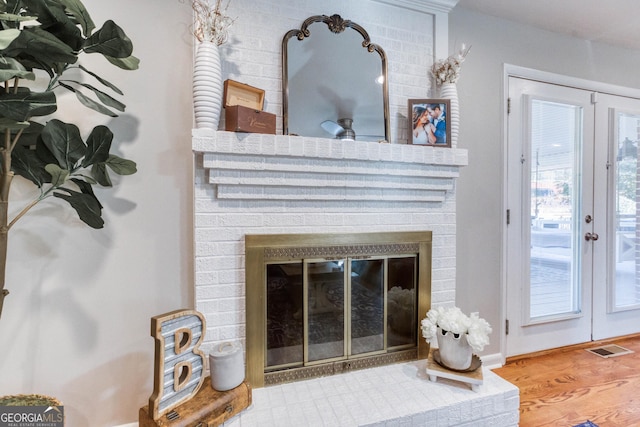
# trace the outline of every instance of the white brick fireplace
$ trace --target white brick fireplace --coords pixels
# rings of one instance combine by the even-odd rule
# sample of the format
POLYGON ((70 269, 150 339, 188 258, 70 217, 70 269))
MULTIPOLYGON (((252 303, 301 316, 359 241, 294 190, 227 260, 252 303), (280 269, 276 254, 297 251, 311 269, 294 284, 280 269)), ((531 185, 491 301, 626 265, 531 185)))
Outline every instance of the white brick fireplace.
MULTIPOLYGON (((467 150, 407 145, 407 99, 435 97, 427 71, 433 59, 448 56, 448 12, 458 0, 336 0, 283 2, 279 0, 235 0, 230 3, 229 14, 236 17, 230 42, 222 47, 223 77, 233 79, 265 90, 265 110, 277 115, 277 132, 282 134, 281 37, 311 15, 336 13, 365 27, 374 43, 380 44, 387 53, 389 68, 390 143, 352 142, 282 135, 245 134, 201 129, 193 130, 195 229, 195 307, 206 317, 207 329, 203 351, 208 352, 215 344, 230 340, 245 341, 245 281, 244 236, 248 234, 363 233, 398 231, 433 231, 431 305, 454 305, 456 284, 456 182, 460 167, 467 165, 467 150)), ((424 359, 334 376, 255 389, 253 406, 226 424, 234 427, 323 425, 340 426, 368 425, 445 426, 516 426, 518 418, 518 390, 485 369, 485 383, 476 393, 460 383, 430 383, 424 373, 424 359)))
POLYGON ((196 309, 204 313, 207 323, 206 347, 229 339, 245 339, 244 286, 244 235, 249 234, 349 233, 397 231, 433 231, 432 282, 432 305, 453 305, 455 301, 455 183, 459 167, 467 164, 467 150, 369 142, 346 142, 328 139, 221 132, 198 129, 193 133, 193 148, 196 153, 195 207, 196 309))
MULTIPOLYGON (((455 184, 459 168, 467 164, 467 150, 369 142, 346 142, 315 138, 234 133, 200 129, 193 132, 193 148, 195 155, 195 195, 196 309, 204 314, 207 322, 206 340, 202 348, 206 353, 217 342, 245 339, 244 235, 250 234, 340 233, 431 230, 433 235, 432 276, 432 305, 452 305, 455 301, 455 184)), ((485 384, 476 393, 465 385, 433 383, 426 378, 424 360, 410 362, 254 390, 254 406, 226 424, 233 426, 368 425, 424 425, 517 426, 519 401, 517 388, 485 369, 485 384)))

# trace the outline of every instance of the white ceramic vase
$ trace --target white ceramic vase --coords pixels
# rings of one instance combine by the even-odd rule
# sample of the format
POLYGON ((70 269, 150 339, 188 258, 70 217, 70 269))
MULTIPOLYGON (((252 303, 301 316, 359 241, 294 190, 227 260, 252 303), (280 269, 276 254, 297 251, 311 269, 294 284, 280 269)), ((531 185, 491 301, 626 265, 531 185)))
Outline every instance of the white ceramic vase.
POLYGON ((223 89, 220 54, 218 46, 214 42, 200 42, 196 50, 193 78, 193 92, 195 123, 196 128, 205 128, 218 129, 219 122, 223 99, 223 89))
POLYGON ((473 352, 471 347, 467 341, 466 334, 455 334, 449 331, 443 331, 439 326, 437 329, 437 338, 440 360, 442 364, 451 369, 458 370, 465 370, 470 368, 472 361, 473 352))
POLYGON ((230 390, 240 385, 245 380, 245 370, 242 346, 239 342, 223 342, 213 349, 209 355, 211 386, 218 391, 225 391, 230 390))
POLYGON ((448 113, 448 120, 451 131, 451 147, 456 147, 459 129, 459 105, 457 88, 455 83, 442 83, 440 90, 440 98, 446 99, 450 99, 450 110, 448 113))

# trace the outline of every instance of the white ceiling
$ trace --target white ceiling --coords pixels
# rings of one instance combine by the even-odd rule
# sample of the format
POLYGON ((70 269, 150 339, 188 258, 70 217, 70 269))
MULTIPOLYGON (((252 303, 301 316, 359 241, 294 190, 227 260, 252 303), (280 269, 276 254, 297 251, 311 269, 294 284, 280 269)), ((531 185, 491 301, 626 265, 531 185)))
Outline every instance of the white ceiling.
POLYGON ((489 0, 460 0, 456 7, 467 8, 478 12, 529 25, 547 30, 566 34, 588 40, 628 48, 640 50, 640 26, 639 22, 640 8, 640 1, 636 0, 489 0))

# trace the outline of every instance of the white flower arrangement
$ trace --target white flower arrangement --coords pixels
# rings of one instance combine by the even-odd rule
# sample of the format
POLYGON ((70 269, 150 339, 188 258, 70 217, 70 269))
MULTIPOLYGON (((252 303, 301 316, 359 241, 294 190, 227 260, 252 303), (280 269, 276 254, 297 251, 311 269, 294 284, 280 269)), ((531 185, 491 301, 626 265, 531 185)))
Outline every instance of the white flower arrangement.
POLYGON ((461 67, 472 46, 467 47, 463 44, 459 52, 443 60, 436 61, 432 66, 431 71, 436 81, 437 86, 445 83, 456 83, 459 77, 461 67))
POLYGON ((436 337, 438 325, 443 330, 449 331, 455 334, 466 334, 467 341, 475 352, 479 352, 483 350, 485 346, 489 344, 489 335, 492 331, 492 329, 487 321, 479 317, 477 312, 471 313, 470 316, 465 315, 458 307, 453 307, 445 309, 444 307, 439 307, 429 310, 427 317, 422 320, 421 325, 422 333, 424 338, 429 341, 436 337))
POLYGON ((227 14, 227 10, 229 6, 230 0, 228 0, 225 6, 222 5, 223 0, 215 0, 215 5, 213 5, 207 0, 191 0, 191 5, 195 13, 194 36, 201 42, 206 41, 214 43, 219 46, 225 43, 228 38, 228 29, 234 23, 235 19, 230 18, 227 14))

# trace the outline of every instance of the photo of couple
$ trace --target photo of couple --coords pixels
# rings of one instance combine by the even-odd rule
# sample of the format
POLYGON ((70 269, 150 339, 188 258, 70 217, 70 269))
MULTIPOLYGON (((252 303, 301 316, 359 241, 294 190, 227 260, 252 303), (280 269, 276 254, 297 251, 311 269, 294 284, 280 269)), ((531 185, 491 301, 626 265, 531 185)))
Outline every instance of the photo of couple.
POLYGON ((447 126, 447 117, 449 100, 409 100, 409 110, 411 115, 411 119, 409 143, 417 145, 426 145, 448 147, 450 146, 450 141, 449 130, 447 126))

